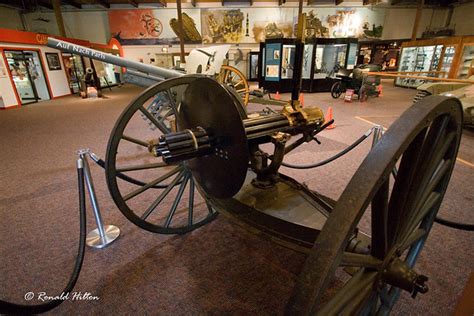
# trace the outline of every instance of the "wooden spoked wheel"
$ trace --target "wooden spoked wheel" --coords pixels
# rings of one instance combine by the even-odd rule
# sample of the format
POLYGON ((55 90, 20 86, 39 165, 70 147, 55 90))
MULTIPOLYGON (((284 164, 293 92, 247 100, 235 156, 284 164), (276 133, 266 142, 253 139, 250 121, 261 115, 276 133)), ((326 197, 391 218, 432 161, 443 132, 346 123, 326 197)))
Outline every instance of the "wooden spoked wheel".
POLYGON ((245 106, 248 104, 250 92, 248 82, 244 74, 236 68, 228 65, 223 65, 218 76, 217 81, 222 84, 224 84, 234 89, 236 93, 240 96, 245 106))
POLYGON ((199 188, 186 164, 169 165, 164 162, 161 157, 153 153, 151 144, 156 143, 161 135, 169 133, 176 129, 176 118, 183 93, 189 84, 202 76, 194 75, 166 80, 151 87, 138 96, 123 112, 117 121, 112 131, 107 150, 106 161, 106 176, 108 187, 114 201, 122 213, 131 221, 140 227, 152 232, 166 234, 179 234, 188 232, 207 223, 216 217, 217 213, 200 194, 199 188))
POLYGON ((426 291, 425 277, 412 270, 427 237, 446 190, 456 160, 462 129, 462 107, 458 100, 439 96, 425 98, 405 112, 389 129, 365 159, 340 197, 316 241, 300 275, 288 308, 289 314, 306 315, 384 315, 389 313, 403 289, 413 294, 426 291), (357 250, 350 248, 351 240, 355 233, 366 230, 371 236, 371 242, 357 250), (390 172, 398 165, 398 173, 393 179, 390 172), (361 220, 368 209, 371 221, 361 220), (338 287, 334 285, 335 279, 344 285, 338 287))

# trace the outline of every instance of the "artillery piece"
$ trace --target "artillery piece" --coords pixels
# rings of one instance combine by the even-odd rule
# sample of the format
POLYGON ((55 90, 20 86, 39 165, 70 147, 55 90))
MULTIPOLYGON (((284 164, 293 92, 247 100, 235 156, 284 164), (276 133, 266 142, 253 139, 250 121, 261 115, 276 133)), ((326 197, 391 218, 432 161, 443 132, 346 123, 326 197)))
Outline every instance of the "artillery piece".
POLYGON ((306 261, 286 310, 288 314, 308 315, 363 314, 388 314, 404 289, 414 295, 427 292, 427 277, 414 271, 414 265, 429 233, 447 187, 456 158, 461 136, 462 109, 458 99, 437 96, 427 97, 407 110, 389 129, 364 160, 337 201, 315 192, 279 171, 284 155, 312 139, 327 126, 319 108, 301 108, 297 101, 291 101, 280 113, 262 112, 249 114, 235 91, 211 78, 201 75, 187 75, 169 79, 152 86, 135 98, 119 117, 109 139, 106 160, 106 179, 112 198, 121 212, 131 221, 143 229, 160 234, 184 234, 204 225, 221 213, 235 219, 251 230, 282 244, 307 253, 306 261), (158 98, 155 111, 150 113, 148 106, 158 98), (340 287, 331 283, 336 274, 340 281, 340 287), (370 225, 361 221, 365 213, 370 219, 370 225), (147 124, 153 124, 157 129, 151 130, 147 124), (298 137, 294 142, 289 142, 290 137, 298 137))

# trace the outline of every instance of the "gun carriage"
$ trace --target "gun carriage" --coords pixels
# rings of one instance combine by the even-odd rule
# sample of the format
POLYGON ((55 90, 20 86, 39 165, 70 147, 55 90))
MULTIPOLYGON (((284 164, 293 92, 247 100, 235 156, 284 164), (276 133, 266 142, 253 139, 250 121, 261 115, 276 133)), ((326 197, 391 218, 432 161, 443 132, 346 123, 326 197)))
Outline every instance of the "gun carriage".
MULTIPOLYGON (((134 99, 118 118, 109 139, 105 164, 107 183, 112 197, 120 211, 136 225, 151 232, 163 234, 183 234, 209 223, 220 213, 230 217, 251 230, 282 244, 307 253, 307 258, 287 307, 287 314, 364 314, 388 314, 404 289, 414 295, 427 292, 427 277, 415 271, 414 266, 431 228, 447 187, 456 158, 461 135, 462 109, 458 99, 437 96, 427 97, 407 110, 391 127, 368 154, 336 202, 279 171, 285 155, 304 143, 313 141, 328 124, 320 108, 302 108, 297 101, 291 101, 279 112, 247 113, 244 103, 233 88, 205 75, 176 75, 155 69, 155 75, 169 78, 150 87, 134 99), (340 280, 337 286, 330 282, 336 277, 340 280)), ((129 67, 144 72, 142 66, 129 63, 129 67)), ((110 61, 126 67, 125 59, 110 61)))

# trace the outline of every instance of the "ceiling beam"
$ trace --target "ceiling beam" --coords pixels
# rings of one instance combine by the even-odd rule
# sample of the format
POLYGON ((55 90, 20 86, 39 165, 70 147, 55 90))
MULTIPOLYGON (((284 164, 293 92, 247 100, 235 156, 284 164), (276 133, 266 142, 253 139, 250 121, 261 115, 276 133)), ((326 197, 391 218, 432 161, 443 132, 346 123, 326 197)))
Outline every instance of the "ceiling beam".
MULTIPOLYGON (((167 3, 166 0, 156 0, 152 1, 136 1, 142 3, 151 4, 155 3, 159 4, 163 7, 167 7, 167 3)), ((195 3, 193 5, 194 7, 197 2, 196 0, 192 1, 194 0, 190 1, 195 3)))
POLYGON ((106 0, 96 0, 97 3, 105 8, 110 9, 110 3, 106 0))
POLYGON ((376 5, 382 2, 380 1, 382 0, 363 0, 363 4, 364 6, 369 5, 376 5))
POLYGON ((63 0, 62 2, 72 6, 78 9, 82 9, 82 4, 80 2, 72 0, 63 0))
POLYGON ((129 4, 136 8, 140 7, 139 6, 139 3, 137 1, 133 0, 129 0, 129 2, 128 0, 129 4))
POLYGON ((390 4, 393 5, 397 5, 403 3, 401 2, 406 2, 402 0, 392 0, 390 4))
POLYGON ((14 0, 0 0, 0 4, 2 4, 13 7, 19 9, 25 9, 20 1, 14 0))
MULTIPOLYGON (((307 0, 307 4, 310 5, 332 5, 336 4, 337 0, 307 0)), ((343 2, 342 0, 341 3, 343 2)))

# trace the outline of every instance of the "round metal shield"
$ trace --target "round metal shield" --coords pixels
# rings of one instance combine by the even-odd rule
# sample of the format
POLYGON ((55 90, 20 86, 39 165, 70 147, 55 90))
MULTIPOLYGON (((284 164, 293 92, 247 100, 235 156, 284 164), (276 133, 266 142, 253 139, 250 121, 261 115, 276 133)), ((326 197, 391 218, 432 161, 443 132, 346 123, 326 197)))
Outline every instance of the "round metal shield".
POLYGON ((190 129, 199 126, 204 128, 213 136, 217 143, 214 150, 210 155, 192 159, 186 162, 196 180, 206 193, 213 197, 223 199, 233 197, 240 189, 244 182, 248 166, 248 148, 245 130, 242 121, 241 114, 233 97, 223 86, 213 79, 209 78, 201 78, 192 82, 187 88, 181 103, 178 115, 178 130, 190 129))

